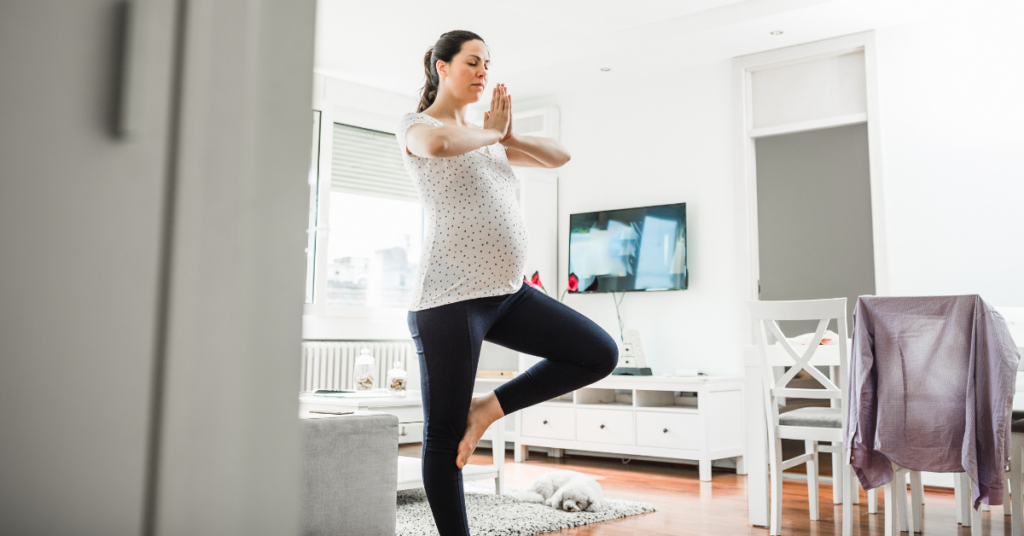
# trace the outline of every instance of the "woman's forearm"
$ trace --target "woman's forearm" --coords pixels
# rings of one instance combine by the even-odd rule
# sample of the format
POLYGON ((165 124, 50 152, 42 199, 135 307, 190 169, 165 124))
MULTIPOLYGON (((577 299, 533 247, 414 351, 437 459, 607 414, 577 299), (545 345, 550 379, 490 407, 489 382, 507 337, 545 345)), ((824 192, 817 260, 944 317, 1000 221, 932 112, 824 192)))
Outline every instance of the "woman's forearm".
POLYGON ((556 140, 552 138, 533 136, 524 136, 513 134, 510 138, 502 143, 508 147, 516 149, 526 153, 546 166, 554 168, 560 167, 568 162, 571 157, 566 147, 556 140))
POLYGON ((430 146, 429 157, 440 158, 456 156, 468 153, 482 147, 493 144, 500 140, 502 134, 492 129, 483 129, 472 127, 450 126, 442 126, 432 130, 428 145, 430 146))

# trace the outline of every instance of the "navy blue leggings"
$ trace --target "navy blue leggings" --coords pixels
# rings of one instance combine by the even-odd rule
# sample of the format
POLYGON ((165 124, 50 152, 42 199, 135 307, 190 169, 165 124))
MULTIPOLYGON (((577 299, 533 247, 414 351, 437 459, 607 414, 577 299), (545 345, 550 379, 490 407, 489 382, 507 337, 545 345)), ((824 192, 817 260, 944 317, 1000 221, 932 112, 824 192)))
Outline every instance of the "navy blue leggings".
POLYGON ((520 352, 544 358, 529 369, 496 389, 495 394, 505 415, 586 386, 610 374, 617 364, 618 349, 614 339, 598 325, 583 315, 524 282, 520 290, 512 294, 466 300, 408 313, 408 324, 418 352, 424 409, 423 480, 426 493, 440 536, 470 536, 465 508, 462 474, 456 465, 457 447, 465 432, 482 341, 487 341, 520 352))

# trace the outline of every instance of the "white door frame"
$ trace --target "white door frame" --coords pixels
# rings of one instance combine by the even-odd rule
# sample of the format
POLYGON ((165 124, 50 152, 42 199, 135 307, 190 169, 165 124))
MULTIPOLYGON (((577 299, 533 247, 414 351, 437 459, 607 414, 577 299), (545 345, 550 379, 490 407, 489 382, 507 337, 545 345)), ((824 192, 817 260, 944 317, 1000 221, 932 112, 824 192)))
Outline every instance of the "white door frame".
POLYGON ((745 302, 758 299, 759 254, 755 146, 755 138, 813 130, 867 122, 876 295, 887 295, 889 291, 888 260, 884 205, 875 41, 874 31, 869 31, 740 57, 733 59, 736 156, 735 174, 737 213, 739 307, 742 324, 741 333, 747 334, 746 344, 753 344, 753 330, 745 302), (761 128, 753 128, 752 72, 847 54, 863 50, 865 64, 866 112, 792 124, 761 128))

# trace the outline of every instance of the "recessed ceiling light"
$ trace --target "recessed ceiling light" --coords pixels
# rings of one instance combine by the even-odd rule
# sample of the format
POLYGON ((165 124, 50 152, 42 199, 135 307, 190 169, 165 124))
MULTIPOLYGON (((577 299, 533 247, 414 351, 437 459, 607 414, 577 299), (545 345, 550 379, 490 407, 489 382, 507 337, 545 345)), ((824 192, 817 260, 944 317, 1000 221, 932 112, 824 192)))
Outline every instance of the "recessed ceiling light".
POLYGON ((610 71, 612 69, 608 67, 602 67, 600 70, 604 72, 610 71))
POLYGON ((783 31, 775 30, 777 31, 771 31, 770 34, 773 35, 782 35, 783 33, 783 31))

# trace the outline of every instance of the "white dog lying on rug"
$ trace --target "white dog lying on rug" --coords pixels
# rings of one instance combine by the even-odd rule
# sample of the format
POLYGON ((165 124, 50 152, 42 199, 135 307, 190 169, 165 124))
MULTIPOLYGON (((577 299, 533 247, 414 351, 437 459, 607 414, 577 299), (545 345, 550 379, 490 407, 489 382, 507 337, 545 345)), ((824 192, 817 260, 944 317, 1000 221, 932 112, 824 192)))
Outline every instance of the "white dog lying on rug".
POLYGON ((603 492, 599 483, 590 476, 571 470, 560 470, 541 475, 535 479, 526 491, 512 495, 520 501, 539 503, 569 512, 577 512, 581 511, 596 512, 600 510, 604 504, 603 492))

